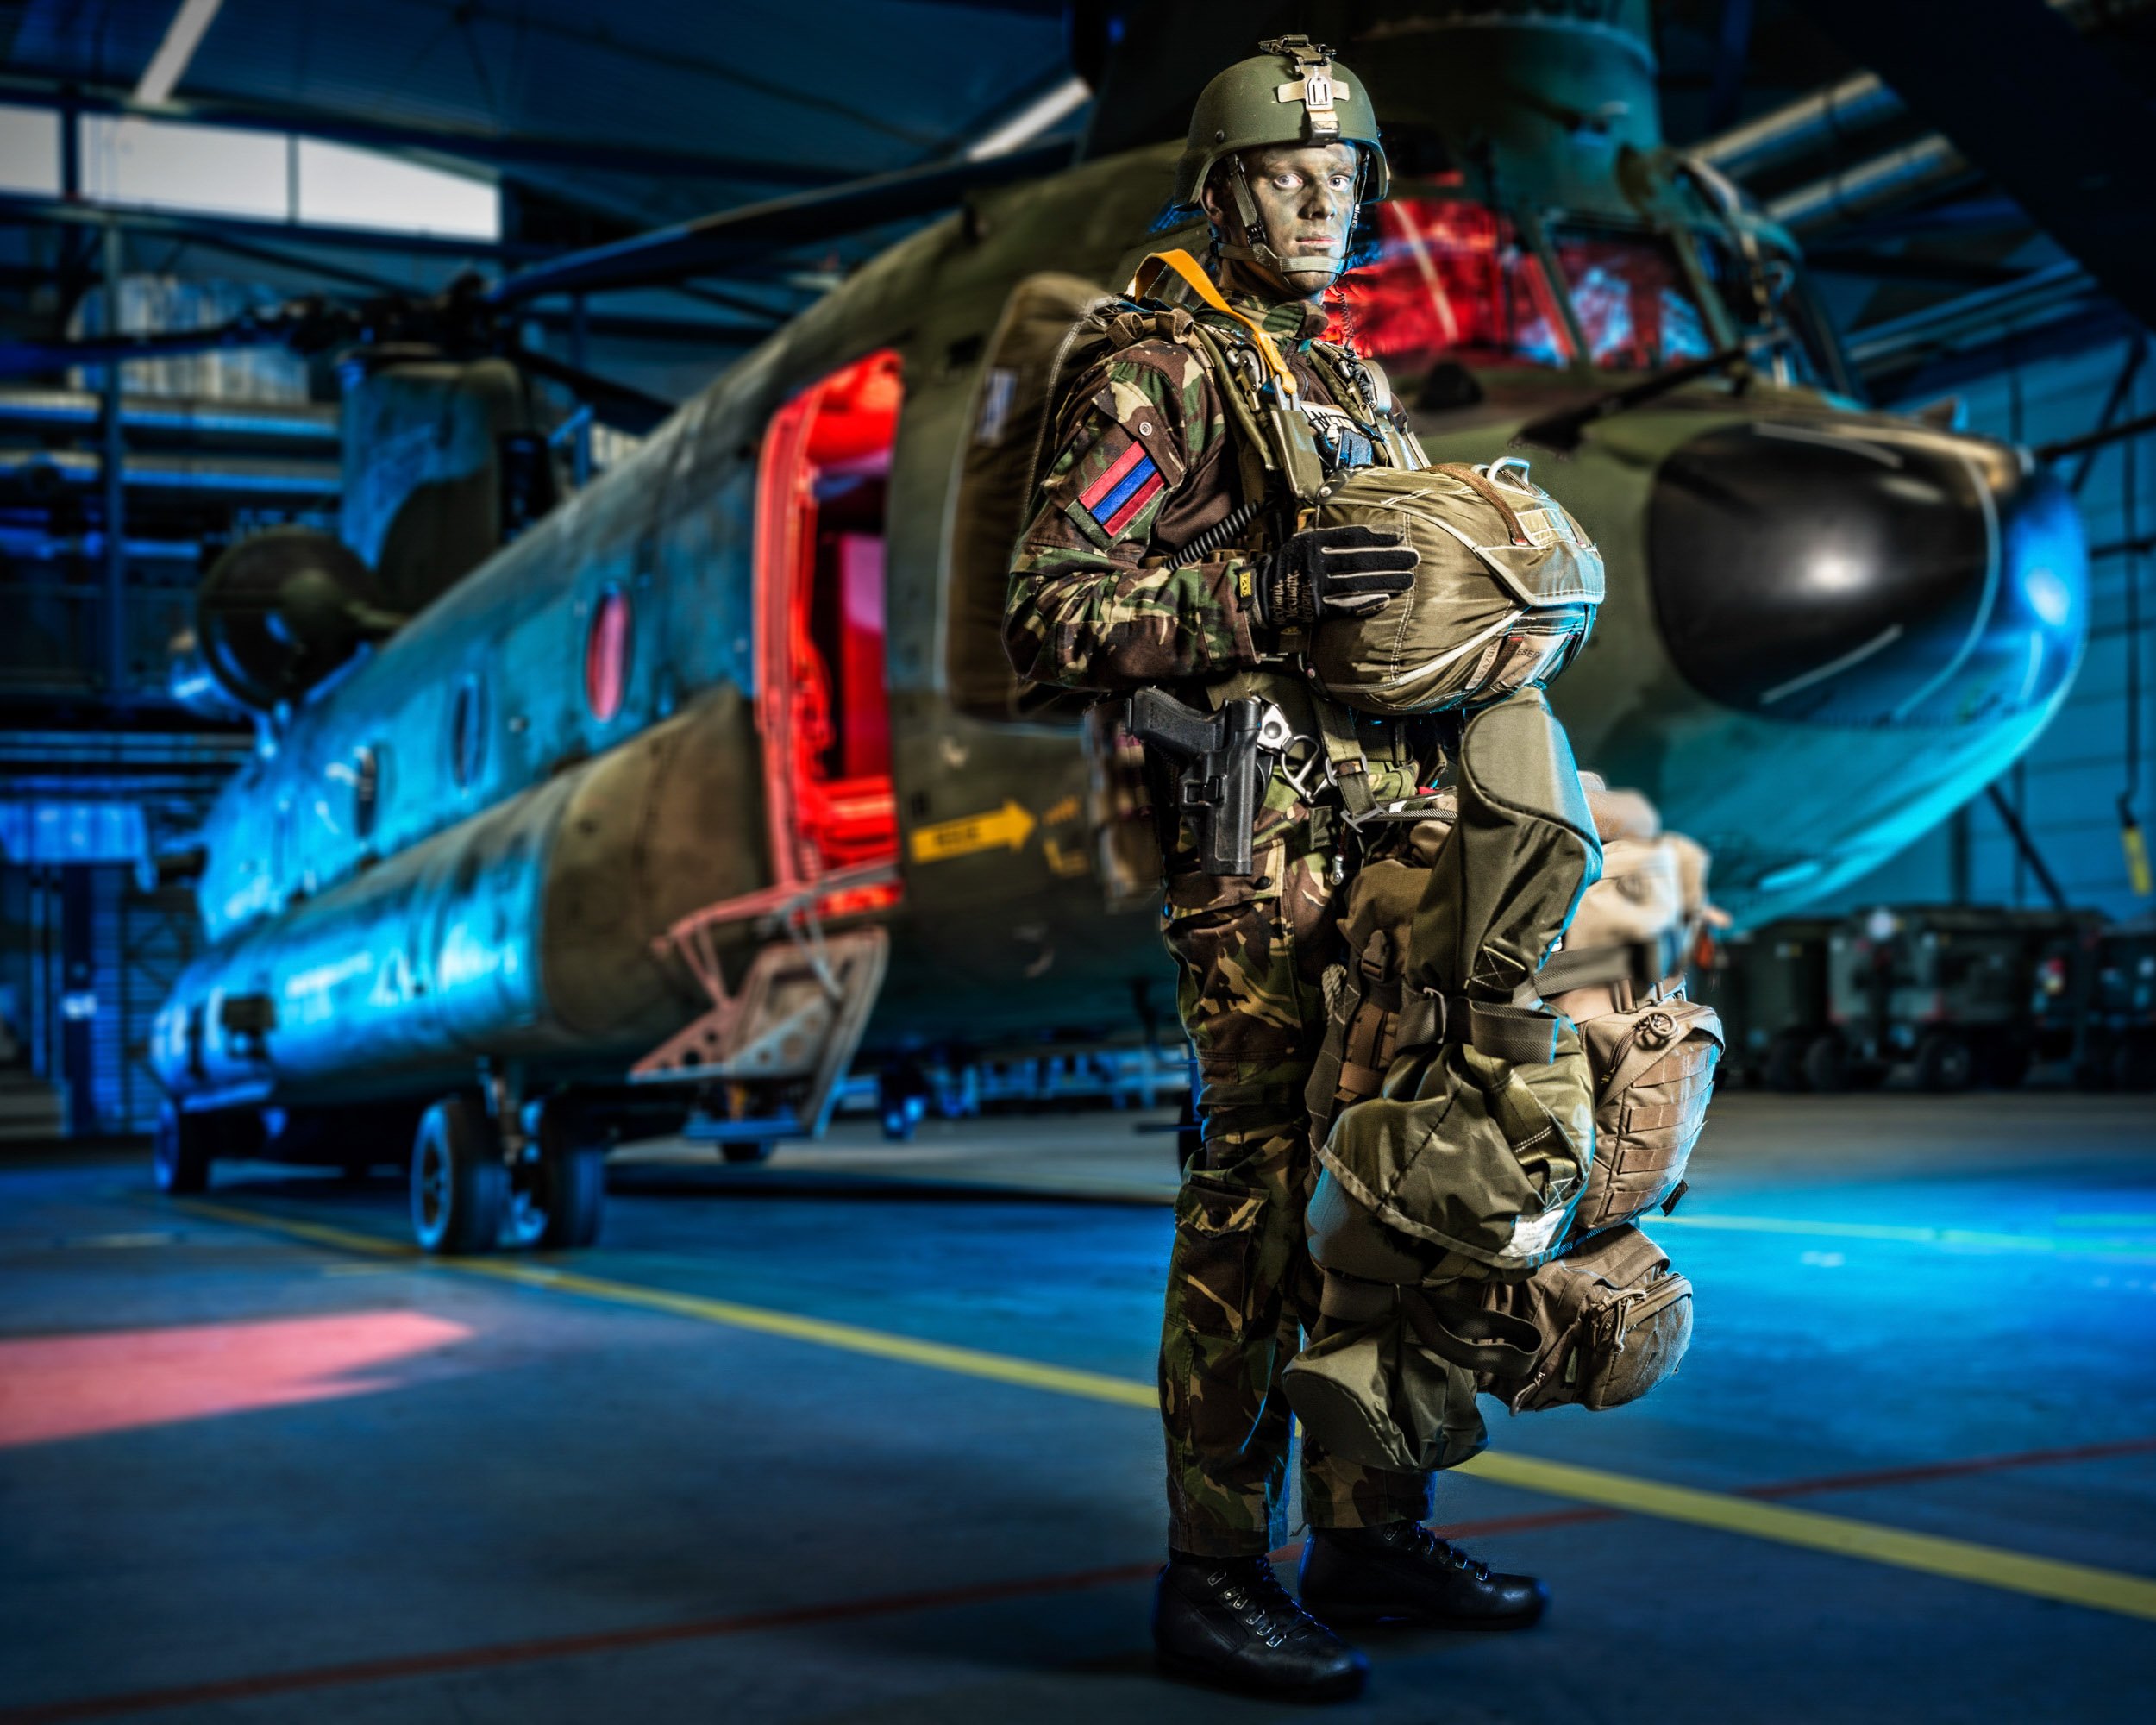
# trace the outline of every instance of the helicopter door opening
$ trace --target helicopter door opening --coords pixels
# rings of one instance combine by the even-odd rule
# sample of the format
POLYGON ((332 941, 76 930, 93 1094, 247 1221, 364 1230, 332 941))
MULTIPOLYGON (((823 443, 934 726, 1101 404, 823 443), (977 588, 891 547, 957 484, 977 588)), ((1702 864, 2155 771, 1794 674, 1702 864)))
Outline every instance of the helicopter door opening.
MULTIPOLYGON (((867 356, 799 393, 774 416, 764 440, 758 495, 756 554, 757 683, 775 888, 896 864, 898 851, 886 662, 886 556, 889 472, 903 388, 899 354, 887 349, 867 356)), ((895 898, 895 886, 871 888, 895 898)))

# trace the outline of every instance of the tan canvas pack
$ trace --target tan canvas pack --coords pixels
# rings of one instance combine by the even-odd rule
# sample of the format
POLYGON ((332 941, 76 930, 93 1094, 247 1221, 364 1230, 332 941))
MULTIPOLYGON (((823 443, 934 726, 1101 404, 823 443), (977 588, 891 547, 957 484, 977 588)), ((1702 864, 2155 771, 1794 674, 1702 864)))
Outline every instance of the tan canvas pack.
POLYGON ((1482 1296, 1487 1311, 1532 1326, 1542 1339, 1532 1371, 1525 1377, 1503 1380, 1484 1374, 1478 1387, 1500 1396, 1514 1414, 1570 1404, 1602 1411, 1638 1399, 1676 1371, 1689 1347, 1693 1323, 1693 1288, 1686 1277, 1670 1270, 1668 1257, 1639 1229, 1626 1225, 1578 1244, 1517 1283, 1487 1285, 1482 1296))
POLYGON ((1548 682, 1584 642, 1605 590, 1601 555, 1561 505, 1526 477, 1526 463, 1511 459, 1477 468, 1453 463, 1421 470, 1363 468, 1338 481, 1316 515, 1319 526, 1360 524, 1397 533, 1420 555, 1413 586, 1366 617, 1331 618, 1313 630, 1309 656, 1317 681, 1332 696, 1363 711, 1395 717, 1449 710, 1548 682))
MULTIPOLYGON (((1702 1129, 1724 1038, 1720 1019, 1710 1007, 1683 998, 1683 962, 1707 910, 1705 853, 1688 837, 1662 831, 1651 806, 1633 792, 1609 792, 1590 780, 1587 799, 1603 842, 1603 875, 1584 893, 1560 950, 1539 972, 1547 1007, 1575 1022, 1595 1085, 1594 1154, 1565 1237, 1575 1240, 1673 1202, 1702 1129)), ((1351 961, 1328 979, 1329 1031, 1306 1095, 1319 1143, 1340 1110, 1377 1094, 1400 1044, 1408 928, 1433 858, 1450 834, 1450 809, 1441 804, 1414 831, 1410 858, 1369 864, 1349 888, 1342 927, 1351 961)))

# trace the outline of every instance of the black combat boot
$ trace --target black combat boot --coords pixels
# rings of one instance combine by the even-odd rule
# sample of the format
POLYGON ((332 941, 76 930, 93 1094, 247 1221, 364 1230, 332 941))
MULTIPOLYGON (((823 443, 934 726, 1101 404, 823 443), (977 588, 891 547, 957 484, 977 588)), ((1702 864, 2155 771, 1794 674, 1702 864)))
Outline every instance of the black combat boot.
POLYGON ((1509 1629, 1526 1628, 1540 1618, 1548 1599, 1544 1584, 1530 1577, 1498 1573, 1453 1547, 1419 1521, 1403 1521, 1359 1529, 1312 1529, 1301 1559, 1299 1589, 1304 1606, 1333 1623, 1368 1623, 1393 1618, 1458 1628, 1509 1629))
POLYGON ((1317 1701, 1350 1698, 1361 1692, 1367 1673, 1367 1660, 1301 1608, 1283 1588, 1265 1557, 1206 1558, 1173 1552, 1157 1583, 1152 1624, 1158 1665, 1166 1672, 1203 1682, 1280 1698, 1317 1701))

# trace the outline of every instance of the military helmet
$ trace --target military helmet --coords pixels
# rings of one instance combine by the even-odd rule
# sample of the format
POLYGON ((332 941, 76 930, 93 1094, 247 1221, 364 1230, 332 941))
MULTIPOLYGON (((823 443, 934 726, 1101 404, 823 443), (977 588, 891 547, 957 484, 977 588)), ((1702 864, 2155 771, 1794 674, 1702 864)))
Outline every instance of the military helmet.
POLYGON ((1216 75, 1201 91, 1193 112, 1188 141, 1177 164, 1174 201, 1177 206, 1194 205, 1214 164, 1237 152, 1260 146, 1348 142, 1358 147, 1363 163, 1366 198, 1383 198, 1388 191, 1389 173, 1373 105, 1360 79, 1332 59, 1331 50, 1303 35, 1288 35, 1261 41, 1258 55, 1238 62, 1216 75))

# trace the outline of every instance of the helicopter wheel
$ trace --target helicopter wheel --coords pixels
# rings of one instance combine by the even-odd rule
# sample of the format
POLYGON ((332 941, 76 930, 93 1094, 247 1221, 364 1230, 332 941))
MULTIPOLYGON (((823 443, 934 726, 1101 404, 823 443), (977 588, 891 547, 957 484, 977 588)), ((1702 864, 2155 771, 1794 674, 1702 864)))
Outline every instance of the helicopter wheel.
POLYGON ((496 1132, 475 1098, 455 1095, 435 1102, 422 1118, 415 1138, 411 1176, 411 1197, 415 1238, 424 1251, 439 1255, 472 1255, 492 1251, 499 1242, 509 1182, 496 1132))
POLYGON ((603 1217, 605 1195, 605 1149, 584 1146, 575 1140, 573 1118, 558 1105, 543 1108, 527 1152, 507 1169, 505 1243, 514 1247, 561 1251, 588 1246, 596 1242, 603 1217))
POLYGON ((153 1145, 154 1181, 160 1191, 174 1195, 197 1194, 207 1189, 214 1157, 210 1138, 211 1123, 203 1116, 185 1113, 170 1100, 161 1103, 153 1145))
POLYGON ((720 1147, 723 1158, 728 1164, 742 1165, 760 1164, 770 1158, 775 1147, 770 1141, 724 1142, 720 1147))

